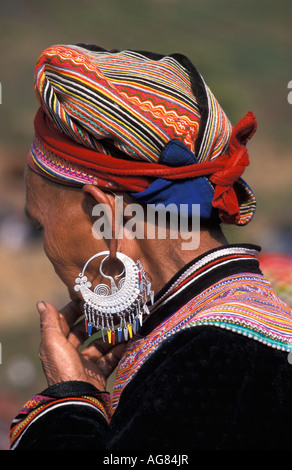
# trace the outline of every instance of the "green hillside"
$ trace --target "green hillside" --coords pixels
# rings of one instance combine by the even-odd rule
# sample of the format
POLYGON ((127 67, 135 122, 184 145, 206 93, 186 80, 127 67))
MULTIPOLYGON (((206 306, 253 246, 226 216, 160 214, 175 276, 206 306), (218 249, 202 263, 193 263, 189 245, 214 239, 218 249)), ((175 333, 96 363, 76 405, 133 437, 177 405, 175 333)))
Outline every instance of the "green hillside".
POLYGON ((0 117, 0 136, 2 142, 29 142, 31 138, 31 122, 37 105, 32 88, 32 80, 35 61, 42 49, 52 44, 84 42, 98 44, 106 48, 126 48, 151 50, 163 53, 181 52, 190 57, 200 71, 233 122, 238 120, 248 109, 253 109, 260 121, 259 139, 267 137, 285 146, 291 144, 291 131, 292 106, 287 103, 287 84, 292 78, 292 72, 290 63, 292 40, 291 28, 292 4, 289 0, 268 1, 194 0, 85 0, 81 1, 70 0, 41 2, 37 0, 11 0, 7 2, 1 1, 0 17, 0 36, 1 52, 0 79, 3 91, 3 100, 0 117))

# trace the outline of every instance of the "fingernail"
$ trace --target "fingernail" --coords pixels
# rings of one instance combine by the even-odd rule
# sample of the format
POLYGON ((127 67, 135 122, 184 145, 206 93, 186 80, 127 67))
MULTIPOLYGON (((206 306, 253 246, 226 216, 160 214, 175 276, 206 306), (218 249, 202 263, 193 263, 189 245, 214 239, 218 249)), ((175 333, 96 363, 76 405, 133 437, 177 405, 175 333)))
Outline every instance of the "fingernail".
POLYGON ((37 308, 40 314, 44 312, 45 311, 47 307, 44 301, 39 301, 37 304, 37 308))

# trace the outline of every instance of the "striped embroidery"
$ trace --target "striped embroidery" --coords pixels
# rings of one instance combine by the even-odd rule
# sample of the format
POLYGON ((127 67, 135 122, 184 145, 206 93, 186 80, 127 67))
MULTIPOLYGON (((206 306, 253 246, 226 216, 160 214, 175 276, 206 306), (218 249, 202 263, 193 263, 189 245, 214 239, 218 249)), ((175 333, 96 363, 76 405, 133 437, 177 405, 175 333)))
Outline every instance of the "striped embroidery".
POLYGON ((55 46, 44 52, 36 68, 36 90, 53 121, 69 136, 80 143, 103 153, 108 153, 101 139, 109 137, 113 139, 117 148, 134 158, 157 162, 164 147, 170 139, 180 137, 194 152, 193 141, 184 136, 187 124, 191 124, 192 132, 197 133, 200 117, 197 103, 192 91, 188 72, 173 59, 166 57, 159 60, 151 60, 142 54, 130 51, 118 52, 114 54, 102 51, 91 51, 75 46, 55 46), (61 65, 70 62, 70 67, 61 65), (173 118, 166 118, 170 112, 173 118))
MULTIPOLYGON (((120 363, 113 393, 113 409, 116 409, 120 395, 124 389, 145 362, 166 339, 185 329, 204 325, 208 325, 226 329, 241 335, 249 337, 270 347, 289 352, 292 348, 292 312, 277 296, 271 287, 270 283, 258 274, 243 273, 229 276, 207 288, 159 325, 145 337, 136 337, 129 345, 125 354, 120 363)), ((220 266, 224 270, 225 263, 223 254, 236 252, 236 248, 228 248, 209 254, 208 261, 204 258, 193 266, 183 275, 179 279, 160 300, 160 306, 172 301, 175 295, 181 293, 202 275, 210 273, 214 268, 220 266), (192 278, 192 268, 198 277, 192 278), (212 265, 212 261, 217 258, 217 263, 212 265)), ((237 263, 242 254, 238 253, 237 263)), ((237 248, 238 252, 243 250, 237 248)))
POLYGON ((72 406, 89 406, 100 413, 109 425, 112 413, 111 402, 107 395, 103 394, 103 399, 102 401, 96 398, 84 396, 82 397, 55 399, 38 395, 32 398, 22 409, 19 414, 12 423, 10 433, 10 446, 11 450, 15 449, 23 435, 34 422, 49 412, 61 406, 71 405, 72 406))
POLYGON ((54 175, 54 177, 62 181, 67 181, 72 183, 93 184, 98 184, 99 178, 89 174, 86 170, 83 171, 80 166, 74 165, 62 159, 56 155, 44 148, 44 147, 38 138, 35 136, 32 144, 30 149, 29 158, 31 158, 36 166, 39 167, 46 173, 54 175))

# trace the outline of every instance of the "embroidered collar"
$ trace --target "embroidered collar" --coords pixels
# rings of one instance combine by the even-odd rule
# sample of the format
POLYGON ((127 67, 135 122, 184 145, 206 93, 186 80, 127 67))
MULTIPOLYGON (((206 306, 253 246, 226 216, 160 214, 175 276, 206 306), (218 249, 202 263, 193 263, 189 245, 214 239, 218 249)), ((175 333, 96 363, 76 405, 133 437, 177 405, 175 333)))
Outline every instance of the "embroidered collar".
POLYGON ((250 244, 232 244, 210 250, 201 255, 186 265, 178 272, 173 277, 155 297, 153 306, 151 310, 151 315, 145 320, 140 332, 141 336, 146 336, 162 322, 169 317, 190 300, 215 283, 228 276, 240 273, 247 272, 255 274, 262 274, 256 256, 260 251, 260 247, 250 244))
POLYGON ((256 257, 259 251, 259 247, 252 245, 229 245, 208 252, 194 260, 177 273, 158 294, 155 299, 152 312, 145 322, 140 333, 128 343, 127 348, 120 362, 113 392, 113 410, 117 405, 122 391, 133 378, 145 362, 164 342, 185 329, 203 326, 210 326, 229 330, 233 333, 242 335, 270 347, 290 353, 292 348, 292 312, 277 296, 273 290, 270 283, 263 277, 256 257))

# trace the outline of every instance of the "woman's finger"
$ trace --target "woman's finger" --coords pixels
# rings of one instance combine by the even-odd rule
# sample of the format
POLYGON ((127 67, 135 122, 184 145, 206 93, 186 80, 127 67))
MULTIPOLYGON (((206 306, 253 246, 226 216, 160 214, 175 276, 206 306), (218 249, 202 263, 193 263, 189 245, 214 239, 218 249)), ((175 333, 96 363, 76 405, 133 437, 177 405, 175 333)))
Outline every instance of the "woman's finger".
POLYGON ((78 318, 82 316, 82 312, 80 308, 80 303, 76 301, 71 301, 64 307, 60 310, 60 319, 64 333, 67 337, 68 336, 75 323, 77 322, 78 318))
POLYGON ((62 327, 58 310, 51 304, 41 301, 37 303, 37 308, 39 312, 40 316, 41 338, 42 342, 47 342, 48 336, 51 338, 55 335, 63 335, 64 333, 62 327))
POLYGON ((126 347, 126 342, 115 346, 99 359, 98 366, 102 373, 106 378, 108 378, 117 366, 124 352, 126 347))
POLYGON ((96 362, 99 369, 102 374, 107 378, 113 371, 117 366, 123 354, 126 347, 126 343, 122 343, 113 347, 104 343, 99 341, 95 341, 87 347, 82 351, 82 356, 87 360, 96 362))
POLYGON ((78 350, 81 348, 88 335, 85 330, 82 308, 81 310, 80 306, 80 302, 74 301, 70 301, 60 312, 60 319, 64 333, 72 345, 78 350))
POLYGON ((73 327, 70 331, 67 337, 68 341, 78 350, 82 347, 84 343, 88 338, 88 334, 85 329, 84 321, 82 318, 82 320, 73 326, 73 327))

